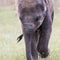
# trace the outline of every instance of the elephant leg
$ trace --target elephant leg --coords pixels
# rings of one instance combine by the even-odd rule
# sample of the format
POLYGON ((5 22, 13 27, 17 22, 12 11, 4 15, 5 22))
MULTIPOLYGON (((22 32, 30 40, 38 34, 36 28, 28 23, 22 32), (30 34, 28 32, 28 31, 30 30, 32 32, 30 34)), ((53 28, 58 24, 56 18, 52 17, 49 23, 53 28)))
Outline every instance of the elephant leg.
POLYGON ((26 34, 24 36, 25 40, 26 52, 26 56, 27 60, 34 60, 32 59, 31 48, 31 42, 30 35, 26 34))
POLYGON ((37 49, 38 37, 37 33, 33 35, 35 36, 34 37, 31 44, 31 51, 33 59, 34 60, 38 60, 38 53, 37 49))

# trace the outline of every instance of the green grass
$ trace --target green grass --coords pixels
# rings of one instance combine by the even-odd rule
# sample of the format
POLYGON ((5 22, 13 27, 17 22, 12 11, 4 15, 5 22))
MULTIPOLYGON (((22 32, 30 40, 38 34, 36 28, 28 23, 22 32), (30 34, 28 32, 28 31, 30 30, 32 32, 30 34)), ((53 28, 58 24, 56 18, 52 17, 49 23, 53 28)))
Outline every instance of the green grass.
MULTIPOLYGON (((18 44, 16 39, 22 32, 22 30, 20 22, 17 17, 15 9, 12 7, 13 8, 9 7, 3 8, 1 6, 0 11, 0 60, 26 60, 25 49, 24 40, 23 40, 19 43, 18 44)), ((46 60, 60 60, 60 12, 59 14, 60 11, 59 10, 55 10, 55 16, 53 24, 53 28, 50 40, 49 44, 50 54, 47 59, 46 57, 46 60)), ((41 59, 41 58, 38 60, 43 60, 45 59, 41 59)))

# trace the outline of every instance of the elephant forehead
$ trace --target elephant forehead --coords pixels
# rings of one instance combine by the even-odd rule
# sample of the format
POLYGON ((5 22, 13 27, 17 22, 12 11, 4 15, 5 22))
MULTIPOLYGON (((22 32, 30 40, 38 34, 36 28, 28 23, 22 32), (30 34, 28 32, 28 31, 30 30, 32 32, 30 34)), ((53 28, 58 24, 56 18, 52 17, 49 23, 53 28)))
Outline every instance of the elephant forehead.
POLYGON ((22 8, 23 7, 31 7, 35 5, 36 3, 36 1, 32 0, 18 0, 18 4, 20 4, 22 8))
POLYGON ((23 7, 31 7, 35 5, 35 4, 42 3, 42 0, 18 0, 18 4, 19 4, 23 7))
POLYGON ((35 17, 37 15, 41 15, 43 12, 41 8, 42 7, 39 7, 36 5, 33 7, 26 8, 26 7, 22 9, 21 14, 26 16, 26 15, 30 16, 28 15, 33 16, 35 17))

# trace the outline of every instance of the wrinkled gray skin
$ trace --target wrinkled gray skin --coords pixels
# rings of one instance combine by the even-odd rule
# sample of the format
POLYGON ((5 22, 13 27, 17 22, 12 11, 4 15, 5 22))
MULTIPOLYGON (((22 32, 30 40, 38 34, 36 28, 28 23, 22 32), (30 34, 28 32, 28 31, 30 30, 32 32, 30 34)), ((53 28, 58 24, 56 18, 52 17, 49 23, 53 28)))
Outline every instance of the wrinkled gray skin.
POLYGON ((19 1, 18 4, 18 11, 20 20, 22 24, 23 34, 22 36, 21 34, 21 38, 24 34, 25 43, 26 47, 26 56, 27 60, 38 60, 38 52, 42 58, 46 58, 47 57, 49 53, 48 48, 49 39, 51 34, 52 28, 53 19, 54 13, 53 4, 52 0, 20 0, 22 1, 18 0, 19 1))

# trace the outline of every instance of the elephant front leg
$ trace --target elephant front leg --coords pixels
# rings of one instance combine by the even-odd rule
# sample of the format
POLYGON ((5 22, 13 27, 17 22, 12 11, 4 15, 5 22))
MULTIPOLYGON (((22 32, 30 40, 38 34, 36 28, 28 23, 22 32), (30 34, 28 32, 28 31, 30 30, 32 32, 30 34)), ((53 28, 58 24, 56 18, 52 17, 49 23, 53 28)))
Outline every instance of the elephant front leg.
POLYGON ((37 49, 38 37, 37 33, 36 33, 33 35, 32 36, 31 48, 31 51, 33 59, 34 60, 38 60, 38 53, 37 49), (33 36, 34 36, 34 37, 33 38, 33 36))
POLYGON ((26 54, 27 60, 38 60, 38 56, 37 45, 37 39, 36 41, 37 38, 35 34, 36 33, 31 33, 33 34, 26 34, 24 35, 25 39, 26 49, 26 54))
POLYGON ((26 52, 26 56, 27 60, 34 60, 32 59, 31 50, 31 44, 30 35, 26 34, 24 36, 25 40, 26 52))

